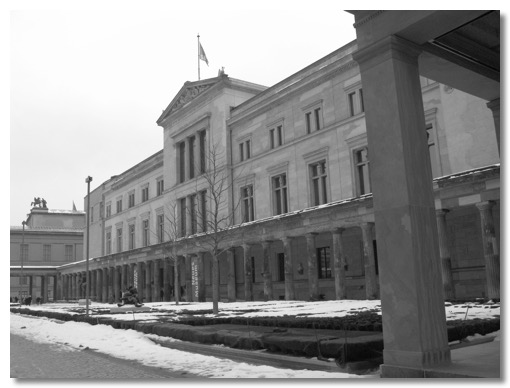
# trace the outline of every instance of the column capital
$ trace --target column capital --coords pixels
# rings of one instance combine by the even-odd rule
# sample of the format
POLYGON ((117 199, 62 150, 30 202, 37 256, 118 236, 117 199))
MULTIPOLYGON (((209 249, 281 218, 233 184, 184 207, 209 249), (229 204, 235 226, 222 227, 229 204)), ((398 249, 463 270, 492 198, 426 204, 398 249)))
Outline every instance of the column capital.
POLYGON ((283 236, 281 239, 282 242, 286 243, 292 241, 292 239, 295 237, 291 236, 283 236))
POLYGON ((481 211, 493 209, 491 208, 494 207, 495 203, 494 201, 489 201, 491 200, 487 201, 480 202, 474 205, 481 211))
POLYGON ((308 240, 308 239, 312 239, 316 237, 319 233, 314 232, 310 232, 305 234, 305 238, 308 240))
POLYGON ((393 58, 410 63, 416 63, 417 65, 419 55, 421 54, 422 50, 419 46, 407 40, 394 35, 390 35, 366 47, 360 49, 352 54, 353 59, 361 66, 365 68, 369 68, 386 60, 389 58, 393 58))

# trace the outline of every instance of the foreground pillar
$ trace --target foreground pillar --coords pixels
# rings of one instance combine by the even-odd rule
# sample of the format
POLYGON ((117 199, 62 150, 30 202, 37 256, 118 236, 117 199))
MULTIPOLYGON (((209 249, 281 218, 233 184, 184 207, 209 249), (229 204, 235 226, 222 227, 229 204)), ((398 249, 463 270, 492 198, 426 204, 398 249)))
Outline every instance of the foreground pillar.
POLYGON ((346 288, 345 269, 346 263, 343 245, 341 237, 344 228, 337 228, 332 231, 333 249, 333 262, 334 270, 335 292, 335 296, 336 300, 341 300, 346 298, 346 288))
POLYGON ((447 233, 446 214, 450 211, 446 209, 438 209, 436 212, 438 230, 439 248, 441 264, 444 298, 447 300, 451 300, 455 298, 455 295, 453 281, 451 266, 451 257, 448 245, 447 233))
POLYGON ((140 300, 141 301, 145 302, 144 282, 143 269, 144 264, 141 262, 136 263, 136 267, 134 275, 134 285, 136 288, 138 292, 138 296, 140 300))
POLYGON ((424 369, 431 366, 445 364, 450 361, 442 286, 430 158, 427 144, 423 105, 418 67, 419 48, 396 36, 389 36, 352 54, 360 66, 365 108, 365 115, 370 156, 371 180, 378 244, 384 347, 384 363, 381 367, 382 377, 424 377, 424 369))
POLYGON ((107 268, 103 268, 101 269, 102 275, 102 300, 101 298, 102 303, 107 303, 108 301, 108 270, 107 268))
POLYGON ((114 267, 109 267, 108 270, 108 303, 114 303, 115 301, 114 288, 114 267))
POLYGON ((317 256, 315 240, 317 233, 308 233, 304 236, 306 237, 308 258, 307 263, 308 273, 309 295, 309 300, 315 301, 319 299, 318 277, 317 260, 317 256))
POLYGON ((188 302, 192 302, 193 300, 192 293, 193 295, 192 288, 192 265, 191 263, 192 257, 189 253, 184 256, 185 264, 185 291, 186 301, 188 302))
POLYGON ((285 274, 285 300, 295 300, 295 294, 293 274, 294 274, 292 254, 291 244, 292 238, 290 237, 283 237, 281 240, 283 244, 284 250, 285 270, 284 268, 285 274))
POLYGON ((160 261, 161 260, 157 259, 153 261, 153 285, 154 283, 153 291, 153 301, 160 301, 162 300, 161 295, 161 287, 159 273, 160 275, 160 261))
POLYGON ((481 227, 486 274, 487 294, 490 299, 500 299, 500 266, 499 251, 495 233, 493 216, 492 213, 492 207, 496 204, 492 201, 487 201, 476 204, 476 206, 479 210, 480 214, 481 227))

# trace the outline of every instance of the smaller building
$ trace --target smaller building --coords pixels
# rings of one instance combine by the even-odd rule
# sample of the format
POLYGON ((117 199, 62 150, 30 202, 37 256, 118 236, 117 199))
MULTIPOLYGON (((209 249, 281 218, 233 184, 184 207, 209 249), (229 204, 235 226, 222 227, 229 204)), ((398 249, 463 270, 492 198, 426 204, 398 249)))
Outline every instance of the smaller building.
POLYGON ((45 207, 33 207, 24 225, 10 226, 10 298, 31 296, 33 301, 40 297, 44 301, 57 300, 58 277, 57 268, 64 264, 83 260, 83 236, 86 218, 86 212, 74 210, 52 210, 45 207))

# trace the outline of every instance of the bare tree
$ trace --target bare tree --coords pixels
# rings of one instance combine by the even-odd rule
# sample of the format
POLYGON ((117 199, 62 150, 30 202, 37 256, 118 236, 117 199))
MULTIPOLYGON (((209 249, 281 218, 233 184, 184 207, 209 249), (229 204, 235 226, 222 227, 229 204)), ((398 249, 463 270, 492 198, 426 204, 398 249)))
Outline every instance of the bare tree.
POLYGON ((232 247, 231 243, 233 235, 238 233, 242 223, 235 225, 235 216, 241 200, 235 201, 233 192, 234 178, 229 172, 229 167, 224 156, 224 150, 217 144, 208 149, 206 157, 207 169, 196 179, 197 185, 197 193, 200 197, 199 206, 192 205, 188 212, 191 222, 196 224, 192 226, 192 232, 197 232, 190 236, 190 240, 198 247, 210 253, 212 257, 212 287, 213 313, 217 314, 220 295, 220 286, 219 259, 222 254, 232 247))

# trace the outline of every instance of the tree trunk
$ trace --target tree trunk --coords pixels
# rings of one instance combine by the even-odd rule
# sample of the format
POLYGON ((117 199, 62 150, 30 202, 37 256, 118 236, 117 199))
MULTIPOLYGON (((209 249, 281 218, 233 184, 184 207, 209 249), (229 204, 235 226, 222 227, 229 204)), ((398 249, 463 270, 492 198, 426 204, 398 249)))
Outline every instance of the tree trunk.
POLYGON ((174 286, 175 304, 177 305, 179 304, 180 296, 180 289, 179 268, 179 257, 175 256, 174 257, 174 286))
POLYGON ((218 314, 219 310, 218 306, 219 302, 220 279, 219 268, 219 260, 218 256, 215 254, 213 255, 212 266, 212 285, 213 307, 213 312, 214 314, 218 314))

